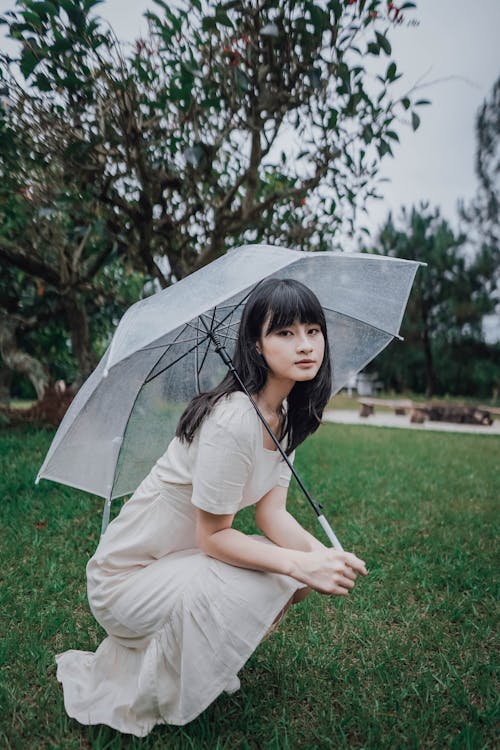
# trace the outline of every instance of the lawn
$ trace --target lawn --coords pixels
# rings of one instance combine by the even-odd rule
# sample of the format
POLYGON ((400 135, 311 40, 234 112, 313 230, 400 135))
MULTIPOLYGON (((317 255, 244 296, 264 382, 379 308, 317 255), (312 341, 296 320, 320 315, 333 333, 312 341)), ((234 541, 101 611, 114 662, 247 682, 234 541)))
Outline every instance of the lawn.
MULTIPOLYGON (((84 568, 98 541, 102 501, 80 492, 45 481, 35 488, 32 482, 54 432, 30 427, 5 430, 0 434, 1 532, 0 643, 0 748, 23 750, 43 748, 115 750, 119 748, 209 750, 359 748, 495 748, 499 742, 495 641, 497 588, 495 547, 500 486, 499 437, 419 432, 326 424, 298 451, 296 465, 344 544, 366 560, 370 573, 347 599, 312 596, 288 614, 279 631, 260 646, 240 674, 242 689, 233 696, 222 695, 207 711, 185 728, 159 727, 142 741, 103 727, 84 727, 65 716, 61 689, 55 678, 54 654, 70 648, 95 650, 103 635, 86 606, 84 568)), ((309 530, 322 534, 305 500, 293 486, 289 506, 309 530)), ((252 530, 251 514, 237 517, 242 529, 252 530)))

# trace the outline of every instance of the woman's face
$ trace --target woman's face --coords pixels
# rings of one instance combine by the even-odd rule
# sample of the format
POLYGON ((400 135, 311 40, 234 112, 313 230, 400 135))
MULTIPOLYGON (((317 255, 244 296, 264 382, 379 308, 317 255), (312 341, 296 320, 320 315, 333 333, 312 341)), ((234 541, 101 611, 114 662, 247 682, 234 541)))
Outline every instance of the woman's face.
POLYGON ((274 378, 296 382, 301 382, 311 380, 317 375, 323 361, 325 346, 325 342, 320 325, 315 323, 301 323, 297 321, 291 325, 266 334, 269 318, 263 326, 261 337, 257 345, 258 349, 263 356, 274 378))

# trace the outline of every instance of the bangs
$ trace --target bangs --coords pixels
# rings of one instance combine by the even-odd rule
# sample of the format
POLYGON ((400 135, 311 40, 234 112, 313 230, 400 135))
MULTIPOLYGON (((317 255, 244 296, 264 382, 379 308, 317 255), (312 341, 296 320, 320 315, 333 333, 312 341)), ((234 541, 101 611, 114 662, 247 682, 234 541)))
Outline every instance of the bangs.
POLYGON ((266 319, 269 319, 266 331, 266 335, 274 331, 291 325, 296 322, 303 324, 310 323, 315 323, 320 325, 325 332, 326 326, 325 318, 322 308, 314 294, 306 286, 290 283, 278 285, 271 293, 267 308, 266 319))

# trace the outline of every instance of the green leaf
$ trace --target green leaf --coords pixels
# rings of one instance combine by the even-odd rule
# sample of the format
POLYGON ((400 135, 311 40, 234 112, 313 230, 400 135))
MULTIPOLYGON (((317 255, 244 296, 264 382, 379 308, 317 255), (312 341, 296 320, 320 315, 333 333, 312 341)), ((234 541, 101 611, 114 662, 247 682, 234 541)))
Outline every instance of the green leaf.
POLYGON ((412 125, 413 131, 417 131, 416 130, 419 126, 421 121, 419 116, 414 112, 412 112, 412 125))
POLYGON ((345 89, 349 94, 351 91, 351 72, 349 68, 346 64, 342 62, 338 67, 338 74, 341 79, 345 85, 345 89))
POLYGON ((328 6, 334 13, 336 22, 341 16, 343 11, 342 6, 340 2, 340 0, 330 0, 329 4, 328 2, 328 6))
POLYGON ((150 11, 146 11, 143 15, 143 17, 150 21, 161 30, 163 30, 164 26, 163 21, 154 13, 150 11))
POLYGON ((233 23, 229 18, 227 14, 223 12, 216 12, 215 20, 219 24, 227 27, 232 28, 234 27, 233 23))
POLYGON ((70 91, 74 91, 79 90, 82 86, 82 82, 71 70, 65 77, 62 81, 63 85, 67 87, 70 91))
POLYGON ((386 77, 387 80, 392 81, 395 79, 396 75, 397 67, 395 62, 391 62, 387 68, 386 77))
POLYGON ((46 92, 52 90, 52 85, 51 80, 44 74, 37 74, 35 78, 36 85, 40 91, 44 91, 46 92))
MULTIPOLYGON (((224 3, 221 7, 225 12, 232 9, 237 9, 241 11, 243 10, 243 6, 241 0, 230 0, 224 3)), ((196 0, 197 8, 199 5, 199 10, 201 10, 201 4, 196 0)), ((195 0, 191 0, 194 5, 195 0)))
POLYGON ((57 16, 59 12, 59 8, 55 5, 47 0, 42 0, 38 2, 34 2, 31 6, 31 10, 35 12, 41 19, 45 19, 49 16, 52 17, 57 16))
POLYGON ((429 105, 433 103, 429 100, 425 99, 422 99, 415 102, 415 106, 420 105, 429 105))
POLYGON ((58 54, 67 50, 71 49, 73 45, 72 41, 65 38, 58 38, 51 47, 51 51, 57 55, 58 54))
POLYGON ((385 141, 381 139, 380 142, 379 146, 377 148, 380 157, 382 158, 387 153, 393 156, 393 153, 389 144, 385 141))
POLYGON ((378 56, 380 53, 380 49, 379 45, 374 42, 370 42, 367 46, 367 52, 374 55, 378 56))
POLYGON ((377 32, 375 32, 377 41, 379 45, 384 51, 388 55, 392 54, 391 53, 391 46, 386 36, 377 32))
POLYGON ((20 65, 20 69, 25 79, 26 79, 32 74, 34 70, 41 61, 30 49, 25 49, 22 54, 20 65))
POLYGON ((202 30, 207 32, 214 31, 217 29, 217 23, 215 17, 211 16, 205 16, 202 20, 202 30))
POLYGON ((366 125, 363 129, 362 136, 364 143, 368 145, 373 139, 373 131, 370 125, 366 125))
POLYGON ((334 129, 337 127, 338 111, 334 109, 331 109, 327 125, 328 128, 334 129))
POLYGON ((40 26, 41 22, 40 16, 37 14, 29 10, 26 10, 21 14, 24 18, 26 22, 35 26, 40 26))
POLYGON ((398 142, 400 140, 398 135, 396 132, 391 130, 387 130, 385 134, 386 134, 386 136, 398 142))
POLYGON ((83 6, 85 11, 87 11, 99 4, 103 3, 105 1, 103 0, 83 0, 83 6))
POLYGON ((404 97, 401 101, 405 110, 407 110, 411 105, 410 99, 408 97, 404 97))
POLYGON ((330 18, 328 13, 327 13, 321 8, 311 3, 312 4, 308 4, 308 9, 311 17, 311 21, 314 26, 315 30, 317 34, 321 34, 325 31, 330 27, 330 18))
POLYGON ((81 29, 85 27, 85 16, 81 9, 76 3, 71 0, 59 0, 61 6, 65 11, 70 21, 77 29, 81 29))

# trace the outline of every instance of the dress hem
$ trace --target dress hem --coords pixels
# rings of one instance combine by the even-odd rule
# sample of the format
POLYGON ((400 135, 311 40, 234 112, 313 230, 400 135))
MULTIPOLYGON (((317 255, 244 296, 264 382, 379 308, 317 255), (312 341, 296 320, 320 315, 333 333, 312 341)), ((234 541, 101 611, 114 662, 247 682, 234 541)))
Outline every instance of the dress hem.
MULTIPOLYGON (((296 591, 306 586, 290 577, 290 582, 295 581, 289 587, 287 592, 277 598, 277 606, 270 611, 269 622, 257 632, 251 643, 232 667, 227 667, 222 678, 217 681, 217 685, 195 710, 185 716, 168 718, 160 717, 141 728, 122 725, 99 718, 92 719, 89 711, 83 718, 82 712, 73 712, 66 702, 64 691, 64 679, 63 675, 64 667, 62 661, 64 653, 56 655, 57 671, 57 679, 63 686, 64 703, 66 712, 69 716, 85 726, 92 726, 101 724, 121 733, 141 737, 148 735, 155 726, 183 726, 191 722, 207 709, 225 690, 225 688, 243 667, 253 653, 260 644, 277 616, 296 591)), ((231 694, 237 691, 231 691, 231 694)))

